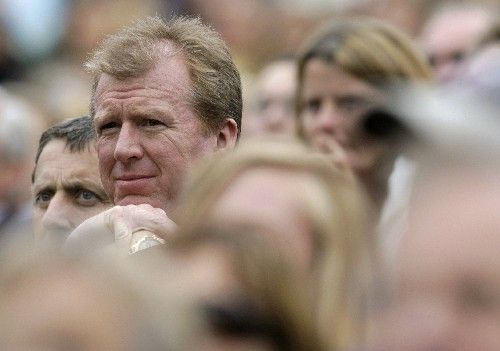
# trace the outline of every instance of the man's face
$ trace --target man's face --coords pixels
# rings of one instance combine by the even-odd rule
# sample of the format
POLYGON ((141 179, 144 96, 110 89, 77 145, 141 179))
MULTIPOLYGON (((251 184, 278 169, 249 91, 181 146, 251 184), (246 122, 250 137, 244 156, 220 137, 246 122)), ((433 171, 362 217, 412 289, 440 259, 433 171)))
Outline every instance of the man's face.
POLYGON ((500 349, 500 256, 498 252, 500 245, 500 218, 497 213, 500 207, 499 176, 464 177, 457 182, 457 174, 434 181, 427 189, 418 189, 420 198, 416 203, 410 217, 410 230, 401 241, 395 278, 394 300, 387 318, 385 331, 386 343, 381 349, 392 351, 423 351, 430 350, 465 351, 474 350, 491 351, 500 349))
POLYGON ((34 205, 34 223, 35 239, 39 242, 61 243, 73 229, 86 219, 99 213, 110 207, 110 203, 105 193, 100 180, 98 166, 97 155, 95 149, 91 147, 80 152, 71 152, 66 146, 66 142, 61 139, 54 139, 47 144, 41 153, 37 165, 32 190, 34 205))
POLYGON ((257 135, 270 133, 275 134, 283 134, 291 136, 295 133, 295 122, 294 97, 296 86, 296 64, 292 61, 281 61, 270 64, 260 74, 255 88, 254 109, 245 123, 247 133, 257 135))
POLYGON ((321 150, 326 140, 331 139, 340 145, 345 152, 348 164, 357 174, 371 173, 380 164, 387 152, 387 146, 364 133, 361 127, 361 119, 364 114, 383 100, 381 93, 367 83, 341 70, 338 66, 327 63, 320 59, 313 59, 306 63, 301 100, 302 108, 301 117, 304 133, 307 139, 321 150))
POLYGON ((437 78, 441 81, 445 82, 454 79, 460 71, 464 60, 472 48, 486 31, 490 23, 489 15, 484 11, 480 9, 470 10, 471 9, 464 10, 459 9, 446 11, 437 15, 426 24, 422 32, 420 40, 423 47, 429 58, 430 62, 434 68, 437 78))
POLYGON ((153 69, 141 76, 120 80, 106 74, 101 75, 96 92, 96 105, 95 124, 98 136, 97 145, 99 164, 103 186, 116 205, 140 204, 145 203, 163 209, 168 213, 172 212, 187 171, 198 158, 217 149, 217 135, 209 132, 196 115, 190 103, 190 89, 192 85, 188 69, 183 58, 172 45, 166 44, 163 50, 173 52, 170 56, 161 59, 153 69))

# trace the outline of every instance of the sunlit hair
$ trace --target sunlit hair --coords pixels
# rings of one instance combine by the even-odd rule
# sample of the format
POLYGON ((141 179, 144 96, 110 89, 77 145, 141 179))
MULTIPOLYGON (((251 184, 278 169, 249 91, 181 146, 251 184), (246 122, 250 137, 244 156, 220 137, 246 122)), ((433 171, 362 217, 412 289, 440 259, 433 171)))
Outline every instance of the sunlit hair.
MULTIPOLYGON (((297 115, 300 121, 300 116, 302 109, 302 99, 305 69, 311 59, 319 59, 329 64, 337 66, 345 72, 376 87, 382 88, 386 85, 400 83, 406 81, 416 81, 423 82, 431 80, 431 69, 424 56, 404 33, 389 25, 373 20, 366 19, 341 22, 333 22, 321 27, 304 45, 300 51, 298 61, 297 115)), ((302 124, 298 122, 298 133, 303 138, 302 124)))
MULTIPOLYGON (((3 241, 0 256, 2 267, 0 274, 0 348, 9 339, 10 321, 5 319, 6 311, 12 311, 12 299, 19 303, 33 304, 33 301, 22 301, 28 297, 38 293, 39 316, 43 313, 50 320, 55 320, 54 312, 44 305, 48 293, 62 294, 67 299, 76 298, 68 294, 81 286, 88 288, 90 296, 99 296, 101 305, 109 306, 116 323, 124 322, 116 325, 128 339, 123 341, 128 350, 158 351, 163 350, 184 350, 197 330, 199 322, 193 308, 185 301, 176 296, 160 281, 151 278, 157 275, 151 272, 164 263, 159 257, 151 257, 150 261, 127 261, 109 252, 105 255, 94 255, 88 256, 80 254, 66 255, 59 251, 37 247, 16 239, 9 241, 3 241), (41 290, 26 296, 26 289, 31 289, 37 285, 41 290)), ((100 328, 100 324, 89 325, 93 320, 86 319, 82 321, 80 332, 87 332, 89 328, 100 328)), ((40 337, 59 341, 60 335, 47 334, 51 331, 48 327, 40 337)), ((96 310, 94 315, 98 316, 102 312, 96 310)), ((31 319, 29 314, 21 318, 31 319)))
POLYGON ((199 19, 179 17, 167 21, 157 17, 147 17, 113 35, 109 36, 93 54, 86 66, 93 77, 92 97, 90 111, 92 118, 95 113, 95 95, 98 83, 102 74, 108 74, 118 79, 123 79, 140 76, 152 69, 164 53, 161 49, 162 43, 169 42, 175 45, 183 56, 191 76, 191 104, 197 115, 211 131, 216 131, 226 118, 233 118, 241 131, 241 121, 242 105, 240 76, 231 56, 228 48, 218 33, 202 23, 199 19))
POLYGON ((170 242, 167 248, 170 252, 179 255, 188 255, 197 249, 205 247, 214 249, 214 256, 222 251, 228 259, 227 264, 230 268, 238 285, 234 291, 226 291, 216 304, 212 305, 207 316, 214 331, 227 336, 256 337, 273 345, 273 349, 287 351, 316 351, 325 350, 325 346, 319 337, 315 327, 313 310, 311 306, 311 300, 305 289, 301 289, 303 281, 279 250, 276 250, 269 237, 255 234, 255 229, 245 225, 231 225, 205 222, 195 226, 183 226, 176 237, 170 242))
POLYGON ((266 168, 283 170, 311 176, 317 184, 306 183, 303 187, 298 186, 303 192, 303 201, 304 215, 310 223, 314 248, 311 266, 311 270, 318 279, 314 289, 318 322, 321 333, 329 339, 331 347, 339 347, 348 345, 363 334, 365 312, 361 306, 365 300, 373 256, 372 252, 373 246, 369 233, 370 217, 365 198, 351 174, 334 167, 330 159, 323 155, 313 153, 303 145, 293 142, 269 142, 261 141, 257 143, 243 144, 234 152, 218 155, 201 167, 195 173, 188 186, 178 213, 178 223, 188 231, 210 220, 210 211, 226 188, 241 174, 249 170, 266 168))

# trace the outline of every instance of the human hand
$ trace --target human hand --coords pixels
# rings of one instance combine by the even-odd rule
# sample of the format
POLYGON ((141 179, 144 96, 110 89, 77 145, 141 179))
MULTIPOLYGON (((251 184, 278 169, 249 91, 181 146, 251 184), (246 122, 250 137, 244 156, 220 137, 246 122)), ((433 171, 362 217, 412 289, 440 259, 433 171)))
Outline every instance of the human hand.
POLYGON ((63 248, 66 251, 90 252, 95 251, 110 250, 114 250, 123 255, 128 254, 132 246, 137 247, 137 243, 146 237, 151 238, 159 243, 163 240, 167 240, 176 231, 176 225, 166 214, 162 209, 155 208, 147 204, 138 205, 116 206, 95 216, 88 219, 79 225, 70 235, 66 241, 63 248))
POLYGON ((314 138, 312 146, 313 148, 321 153, 328 155, 332 162, 334 166, 346 172, 350 172, 350 168, 347 156, 345 151, 332 137, 326 136, 321 136, 323 137, 314 138))

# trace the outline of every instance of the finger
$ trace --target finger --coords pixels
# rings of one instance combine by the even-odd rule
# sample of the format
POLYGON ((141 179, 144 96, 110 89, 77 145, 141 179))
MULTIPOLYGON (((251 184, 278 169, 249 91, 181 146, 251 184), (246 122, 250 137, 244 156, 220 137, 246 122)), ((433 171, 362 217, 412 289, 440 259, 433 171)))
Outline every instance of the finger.
MULTIPOLYGON (((144 229, 153 233, 164 239, 166 239, 172 235, 176 230, 176 225, 166 214, 162 209, 156 208, 149 205, 138 205, 140 206, 128 207, 125 209, 130 212, 130 216, 133 217, 133 224, 131 224, 131 230, 134 232, 140 229, 144 229)), ((123 215, 127 217, 129 215, 123 215)))
POLYGON ((67 238, 63 246, 63 251, 90 251, 111 243, 114 241, 114 234, 110 229, 108 223, 110 214, 116 210, 113 208, 100 213, 95 216, 89 218, 81 223, 67 238))

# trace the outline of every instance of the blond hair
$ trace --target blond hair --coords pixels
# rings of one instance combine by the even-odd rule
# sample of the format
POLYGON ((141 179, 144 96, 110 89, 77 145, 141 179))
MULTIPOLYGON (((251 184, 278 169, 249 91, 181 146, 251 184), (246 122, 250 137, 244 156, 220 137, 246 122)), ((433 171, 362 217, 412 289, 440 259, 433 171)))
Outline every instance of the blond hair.
POLYGON ((237 297, 244 302, 250 303, 250 307, 256 317, 260 317, 263 330, 256 336, 262 337, 276 346, 278 350, 313 351, 325 350, 325 346, 316 330, 311 300, 305 289, 301 289, 302 281, 300 277, 280 251, 275 249, 274 245, 269 245, 270 238, 262 235, 255 235, 255 229, 242 225, 229 225, 217 223, 202 223, 191 227, 181 227, 179 233, 169 244, 167 248, 168 252, 179 255, 188 254, 202 247, 213 247, 217 250, 222 250, 227 253, 228 260, 227 264, 230 268, 239 286, 235 291, 227 291, 229 299, 237 297))
POLYGON ((119 79, 139 76, 152 69, 162 54, 158 46, 165 41, 173 43, 183 55, 191 76, 192 85, 191 90, 191 104, 196 114, 211 131, 216 131, 227 118, 231 118, 235 120, 238 126, 238 134, 241 129, 242 100, 241 95, 241 85, 239 73, 232 59, 228 48, 218 33, 202 23, 199 19, 179 17, 166 21, 158 17, 147 17, 113 35, 109 36, 95 52, 85 66, 93 77, 92 97, 90 107, 90 113, 93 118, 95 114, 95 95, 100 76, 105 73, 119 79))
MULTIPOLYGON (((202 329, 202 323, 190 301, 181 299, 162 282, 152 280, 151 276, 158 273, 152 270, 162 267, 162 277, 165 271, 164 262, 159 256, 149 256, 150 261, 145 260, 130 262, 108 252, 104 255, 86 255, 82 253, 68 255, 51 248, 43 248, 16 238, 10 241, 3 241, 0 251, 0 262, 2 266, 0 273, 0 348, 4 345, 2 341, 8 340, 10 327, 4 309, 11 304, 12 298, 18 296, 26 300, 23 290, 36 284, 42 288, 38 293, 40 299, 39 304, 43 306, 48 293, 53 293, 54 288, 61 293, 58 282, 64 282, 65 289, 62 293, 66 297, 73 287, 79 288, 82 284, 90 289, 89 296, 102 296, 102 303, 113 308, 116 326, 127 339, 122 341, 133 350, 155 351, 166 350, 185 350, 192 340, 192 335, 202 329)), ((51 320, 55 312, 40 306, 38 311, 51 320)), ((91 320, 85 318, 80 327, 80 332, 89 330, 91 320)), ((44 333, 44 337, 51 338, 57 335, 44 333)), ((25 315, 24 320, 29 320, 31 316, 25 315)), ((95 316, 99 315, 100 311, 95 311, 95 316)), ((33 301, 23 301, 29 304, 33 301)))
POLYGON ((332 348, 347 346, 363 335, 365 313, 363 305, 371 276, 370 270, 374 259, 372 239, 369 235, 370 218, 365 197, 354 178, 351 174, 334 167, 330 159, 323 155, 313 153, 301 144, 289 142, 267 142, 261 141, 257 143, 243 144, 234 152, 217 155, 204 165, 200 167, 191 180, 178 212, 178 222, 181 228, 190 231, 210 221, 210 211, 227 186, 242 173, 251 169, 263 167, 276 168, 313 176, 320 186, 322 191, 316 199, 311 196, 303 196, 306 215, 311 224, 313 241, 315 250, 312 264, 312 268, 319 279, 314 289, 318 326, 323 337, 329 340, 329 344, 332 348))

